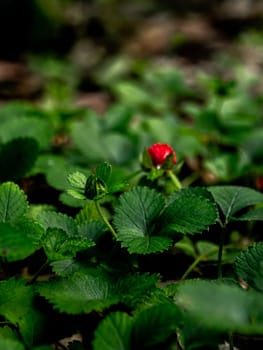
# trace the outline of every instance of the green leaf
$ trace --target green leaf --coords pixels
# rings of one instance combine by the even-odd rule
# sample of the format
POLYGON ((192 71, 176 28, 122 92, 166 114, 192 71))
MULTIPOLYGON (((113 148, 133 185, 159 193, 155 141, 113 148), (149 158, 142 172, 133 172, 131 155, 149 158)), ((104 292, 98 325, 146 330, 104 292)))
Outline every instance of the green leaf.
POLYGON ((75 122, 74 121, 71 127, 71 137, 76 146, 89 162, 97 162, 107 160, 120 164, 130 159, 133 152, 133 146, 128 137, 117 132, 105 132, 96 113, 89 113, 84 120, 75 122))
POLYGON ((168 234, 172 232, 187 234, 191 234, 200 233, 207 229, 216 222, 218 216, 216 206, 208 197, 204 190, 204 189, 188 188, 190 189, 182 189, 176 192, 172 197, 171 202, 165 209, 160 218, 160 226, 161 232, 168 234))
POLYGON ((77 260, 73 258, 67 258, 60 260, 53 261, 49 264, 52 266, 52 270, 58 275, 64 277, 71 275, 76 272, 87 273, 89 269, 89 267, 83 262, 77 260))
POLYGON ((103 148, 107 150, 107 154, 106 155, 105 154, 103 159, 108 159, 116 164, 122 164, 130 160, 133 155, 134 146, 131 140, 129 139, 127 134, 123 135, 122 133, 112 132, 102 136, 103 143, 102 144, 103 148))
MULTIPOLYGON (((61 162, 59 162, 53 166, 51 166, 43 172, 46 174, 46 179, 48 184, 52 187, 60 191, 64 191, 68 189, 69 187, 69 176, 73 174, 75 174, 75 172, 79 172, 81 171, 77 170, 76 166, 73 166, 65 162, 64 164, 61 162)), ((85 176, 84 174, 81 175, 85 176)))
POLYGON ((204 260, 208 261, 213 260, 217 260, 218 258, 218 252, 219 246, 214 243, 208 241, 200 240, 197 242, 196 243, 196 247, 198 251, 199 255, 204 257, 204 260))
POLYGON ((115 286, 116 292, 119 296, 120 300, 126 305, 127 305, 131 308, 135 308, 139 304, 145 304, 147 301, 156 290, 157 288, 156 286, 159 281, 159 275, 150 275, 145 273, 143 274, 130 274, 126 276, 121 278, 117 281, 115 286))
POLYGON ((106 162, 103 163, 97 166, 96 171, 96 176, 102 180, 105 184, 107 184, 110 178, 112 170, 112 168, 110 164, 106 162))
POLYGON ((77 235, 77 227, 73 219, 69 216, 65 214, 59 213, 52 211, 42 211, 38 216, 38 221, 44 228, 46 230, 49 228, 55 228, 63 230, 67 235, 68 237, 72 237, 77 235))
POLYGON ((9 327, 7 326, 5 326, 0 328, 0 349, 9 350, 25 350, 25 348, 24 344, 20 341, 19 336, 16 332, 9 327))
POLYGON ((115 312, 108 315, 99 325, 95 332, 95 337, 93 341, 93 350, 131 350, 130 340, 133 323, 133 319, 128 315, 124 313, 119 312, 115 312))
POLYGON ((103 235, 106 230, 106 227, 104 223, 100 221, 92 221, 81 224, 78 228, 79 236, 90 240, 95 241, 103 235))
POLYGON ((226 182, 230 182, 242 176, 247 170, 247 159, 243 153, 239 153, 235 152, 236 153, 222 153, 213 157, 211 160, 208 159, 204 161, 204 166, 207 171, 212 173, 218 179, 226 182))
POLYGON ((65 312, 69 314, 89 313, 93 311, 100 312, 112 305, 118 303, 118 297, 112 293, 113 286, 111 281, 97 270, 92 274, 88 274, 77 272, 71 275, 67 278, 62 278, 44 283, 40 284, 37 288, 41 296, 45 297, 47 300, 53 304, 55 308, 62 312, 65 312))
POLYGON ((16 180, 22 177, 31 169, 34 164, 38 154, 38 144, 34 139, 30 138, 18 138, 10 141, 4 144, 0 148, 0 170, 1 168, 0 177, 0 181, 16 180))
POLYGON ((263 194, 253 189, 245 187, 239 186, 213 186, 208 188, 212 194, 216 202, 222 211, 225 217, 226 222, 230 220, 238 211, 252 205, 258 204, 263 202, 263 194))
POLYGON ((254 245, 249 247, 245 250, 240 253, 236 258, 235 265, 235 270, 238 277, 248 283, 248 285, 259 291, 263 292, 263 242, 254 243, 254 245))
POLYGON ((88 201, 86 205, 83 209, 79 211, 75 218, 76 223, 79 224, 85 223, 90 221, 99 220, 101 219, 97 209, 96 205, 94 201, 88 201))
POLYGON ((71 196, 75 199, 80 200, 85 200, 87 199, 85 195, 77 191, 77 190, 76 190, 71 189, 67 190, 66 194, 67 194, 71 196))
POLYGON ((31 236, 40 228, 36 224, 32 223, 19 227, 14 227, 9 224, 5 223, 0 223, 0 256, 6 257, 9 262, 20 260, 25 258, 32 254, 37 248, 35 243, 35 239, 31 236))
POLYGON ((106 152, 101 145, 102 138, 100 134, 100 129, 98 117, 95 113, 91 113, 82 121, 73 122, 71 129, 71 137, 73 141, 77 147, 84 155, 90 161, 97 161, 102 160, 106 158, 106 152), (97 141, 100 140, 100 142, 97 141))
POLYGON ((243 334, 263 334, 263 304, 262 295, 254 291, 247 292, 236 286, 232 285, 228 285, 223 282, 216 281, 196 280, 189 280, 178 285, 175 295, 176 304, 186 313, 186 317, 191 317, 196 323, 197 328, 200 325, 206 328, 208 332, 215 331, 218 333, 233 333, 235 332, 243 334))
POLYGON ((196 257, 196 251, 193 243, 191 239, 187 236, 183 236, 183 237, 180 241, 176 242, 174 246, 178 249, 182 250, 184 253, 192 257, 196 257))
POLYGON ((8 280, 0 282, 0 315, 1 315, 15 326, 18 326, 19 331, 26 345, 31 348, 34 343, 39 340, 40 335, 43 328, 43 317, 35 308, 34 291, 32 286, 25 286, 25 281, 20 279, 15 279, 13 278, 8 280))
POLYGON ((7 223, 14 223, 20 219, 26 212, 28 206, 26 197, 23 191, 15 184, 11 182, 7 182, 0 185, 0 222, 7 223))
POLYGON ((146 236, 141 237, 139 236, 133 236, 130 234, 122 234, 118 236, 121 241, 122 247, 126 247, 130 253, 145 254, 149 254, 163 251, 167 249, 171 246, 173 240, 169 238, 164 236, 150 236, 152 237, 146 236))
POLYGON ((171 242, 170 238, 158 236, 153 236, 155 226, 155 222, 162 209, 164 206, 164 199, 161 194, 154 190, 146 187, 138 187, 127 192, 120 196, 120 200, 114 216, 114 224, 118 232, 118 237, 121 242, 123 247, 127 247, 130 253, 137 253, 146 254, 164 250, 168 248, 171 242))
POLYGON ((87 176, 84 174, 78 171, 73 173, 72 173, 68 175, 68 180, 71 186, 76 188, 79 189, 85 189, 86 182, 87 180, 87 176))
POLYGON ((259 208, 258 208, 250 210, 246 213, 236 219, 236 220, 241 221, 262 221, 263 219, 263 208, 261 207, 259 208))
POLYGON ((6 338, 14 340, 18 340, 19 339, 19 335, 12 329, 8 326, 5 326, 0 328, 0 339, 6 338))
POLYGON ((25 347, 20 341, 12 339, 5 338, 1 338, 0 336, 0 349, 9 350, 25 350, 25 347))
POLYGON ((10 118, 3 123, 1 123, 0 135, 0 139, 3 142, 8 142, 14 139, 22 137, 23 138, 31 138, 36 140, 41 149, 49 147, 51 140, 53 132, 51 123, 44 119, 31 117, 19 116, 20 117, 10 118))
POLYGON ((38 157, 33 170, 30 174, 45 174, 47 182, 50 186, 60 191, 66 191, 69 187, 71 181, 73 187, 78 186, 73 189, 77 190, 83 188, 84 193, 85 182, 82 186, 81 179, 83 182, 83 178, 89 174, 89 171, 85 168, 81 168, 80 166, 72 165, 69 159, 64 156, 55 154, 45 153, 38 157))
POLYGON ((67 257, 74 257, 78 251, 84 250, 94 245, 93 241, 80 237, 69 237, 66 232, 60 229, 51 229, 49 228, 44 234, 41 238, 41 242, 47 256, 50 261, 64 259, 67 257))
POLYGON ((135 319, 133 327, 132 336, 132 349, 149 348, 159 345, 160 350, 164 342, 172 338, 176 341, 176 331, 181 321, 181 312, 177 306, 173 304, 168 303, 166 304, 154 305, 154 306, 141 311, 135 319))
MULTIPOLYGON (((75 197, 66 192, 64 192, 60 194, 59 197, 60 202, 67 206, 74 208, 83 208, 85 205, 84 196, 81 197, 81 199, 79 195, 76 196, 80 198, 73 198, 75 197)), ((76 194, 76 190, 75 192, 74 196, 76 194)))

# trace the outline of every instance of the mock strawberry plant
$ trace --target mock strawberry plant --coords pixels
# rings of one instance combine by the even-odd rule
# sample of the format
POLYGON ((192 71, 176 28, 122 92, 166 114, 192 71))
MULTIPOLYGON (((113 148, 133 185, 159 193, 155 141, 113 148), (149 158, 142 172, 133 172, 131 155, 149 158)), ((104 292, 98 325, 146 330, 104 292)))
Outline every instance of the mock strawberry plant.
POLYGON ((203 97, 203 104, 195 104, 196 94, 185 87, 177 72, 155 69, 150 77, 146 69, 137 85, 114 82, 111 88, 121 102, 105 112, 103 118, 91 110, 77 109, 62 111, 62 101, 52 101, 55 110, 12 103, 0 109, 1 124, 0 135, 0 318, 0 348, 9 350, 86 349, 102 350, 165 349, 193 349, 214 348, 226 344, 232 349, 240 344, 240 339, 255 339, 263 336, 262 266, 263 256, 261 225, 263 219, 262 168, 262 135, 259 108, 260 101, 249 103, 255 113, 240 117, 237 111, 245 110, 236 85, 209 77, 205 83, 213 87, 203 97), (189 101, 181 104, 180 109, 191 117, 190 123, 175 116, 170 99, 156 99, 156 93, 167 97, 167 89, 176 83, 177 90, 173 90, 177 97, 191 97, 189 101), (146 81, 154 87, 152 94, 145 90, 146 81), (126 93, 132 90, 136 95, 126 93), (162 113, 162 119, 155 114, 162 113))

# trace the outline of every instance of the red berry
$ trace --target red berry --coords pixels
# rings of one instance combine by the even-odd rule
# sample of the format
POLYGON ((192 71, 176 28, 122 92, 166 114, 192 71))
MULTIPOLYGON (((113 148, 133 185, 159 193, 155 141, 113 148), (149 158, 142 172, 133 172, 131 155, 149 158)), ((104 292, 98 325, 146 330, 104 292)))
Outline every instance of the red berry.
POLYGON ((173 162, 175 165, 176 161, 176 156, 175 152, 172 147, 167 144, 156 143, 149 147, 147 150, 151 158, 152 162, 155 167, 161 167, 161 166, 167 158, 168 157, 171 155, 173 156, 173 162))

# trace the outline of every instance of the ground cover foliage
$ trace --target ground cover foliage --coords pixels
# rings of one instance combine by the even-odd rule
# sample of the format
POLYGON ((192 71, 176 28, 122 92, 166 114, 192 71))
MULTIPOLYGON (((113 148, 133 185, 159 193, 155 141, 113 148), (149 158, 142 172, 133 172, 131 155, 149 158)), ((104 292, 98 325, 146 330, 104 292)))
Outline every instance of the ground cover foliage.
MULTIPOLYGON (((263 248, 262 239, 263 201, 263 131, 261 66, 248 66, 234 54, 218 54, 208 62, 202 62, 193 77, 193 68, 171 58, 171 52, 180 54, 188 39, 178 32, 169 45, 169 58, 148 47, 144 56, 129 50, 115 53, 104 60, 99 59, 88 67, 81 67, 72 52, 65 59, 32 55, 27 58, 32 73, 41 78, 41 90, 35 98, 5 100, 0 109, 0 348, 8 350, 37 350, 60 349, 76 350, 195 349, 242 349, 262 347, 263 327, 263 248), (84 94, 84 81, 92 81, 100 101, 80 103, 80 94, 84 94)), ((246 31, 235 40, 248 50, 253 46, 254 58, 262 58, 262 33, 258 30, 246 31)), ((108 15, 103 21, 105 31, 111 28, 111 43, 117 38, 116 30, 123 27, 119 22, 111 27, 108 15)), ((161 10, 147 1, 142 5, 143 11, 161 10)), ((109 1, 107 6, 120 9, 118 2, 109 1)), ((92 4, 94 8, 103 6, 99 1, 92 4)))

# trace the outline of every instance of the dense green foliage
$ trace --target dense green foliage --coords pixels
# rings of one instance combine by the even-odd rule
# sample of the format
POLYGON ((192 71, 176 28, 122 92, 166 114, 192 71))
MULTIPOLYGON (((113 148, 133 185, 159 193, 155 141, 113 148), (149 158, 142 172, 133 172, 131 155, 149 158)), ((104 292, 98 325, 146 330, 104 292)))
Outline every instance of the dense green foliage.
POLYGON ((0 348, 7 350, 42 350, 59 349, 78 350, 193 349, 214 348, 227 342, 230 348, 243 337, 247 340, 263 337, 263 248, 261 235, 263 216, 263 136, 262 93, 257 92, 261 78, 232 62, 232 78, 203 73, 191 84, 181 70, 172 64, 163 65, 119 56, 93 72, 93 79, 112 99, 103 113, 75 105, 74 98, 79 81, 78 68, 68 62, 54 59, 31 60, 33 69, 39 69, 46 82, 42 97, 37 103, 11 101, 0 105, 0 348), (169 155, 161 166, 154 166, 147 148, 154 143, 168 144, 175 150, 177 162, 169 155))

